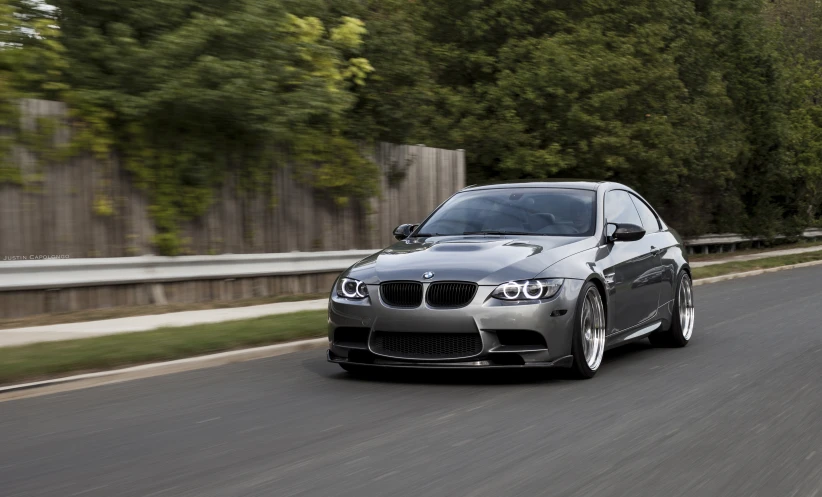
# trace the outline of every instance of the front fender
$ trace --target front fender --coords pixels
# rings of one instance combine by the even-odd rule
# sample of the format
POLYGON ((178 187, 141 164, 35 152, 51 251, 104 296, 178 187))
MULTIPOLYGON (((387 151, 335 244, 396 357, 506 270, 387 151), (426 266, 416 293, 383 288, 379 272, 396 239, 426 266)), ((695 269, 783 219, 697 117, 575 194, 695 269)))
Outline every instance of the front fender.
MULTIPOLYGON (((589 281, 594 283, 600 291, 605 306, 606 318, 608 322, 612 322, 611 317, 612 307, 610 304, 610 298, 609 285, 604 274, 603 268, 599 267, 596 263, 590 261, 600 260, 604 257, 598 257, 598 253, 602 248, 596 247, 570 256, 557 262, 546 269, 536 277, 541 278, 559 278, 581 280, 583 283, 579 285, 580 290, 589 281)), ((576 308, 572 311, 576 312, 576 308)))

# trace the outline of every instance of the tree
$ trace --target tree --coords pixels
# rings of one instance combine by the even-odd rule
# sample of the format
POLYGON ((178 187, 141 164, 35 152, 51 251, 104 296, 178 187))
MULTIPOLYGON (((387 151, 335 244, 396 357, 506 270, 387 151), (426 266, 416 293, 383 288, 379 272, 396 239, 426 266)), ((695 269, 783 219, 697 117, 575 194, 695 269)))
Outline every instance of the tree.
POLYGON ((382 140, 467 149, 469 181, 579 177, 622 181, 638 189, 686 236, 718 230, 770 235, 796 232, 822 216, 822 38, 821 7, 801 0, 594 0, 239 0, 235 2, 142 0, 55 0, 56 11, 43 12, 30 0, 3 0, 5 26, 26 25, 29 30, 4 29, 9 48, 0 51, 0 83, 18 92, 67 100, 86 123, 82 137, 103 156, 113 147, 121 150, 136 178, 155 196, 154 212, 166 253, 177 251, 176 220, 202 212, 213 187, 228 170, 240 176, 246 185, 259 185, 271 168, 273 149, 288 149, 301 177, 342 200, 375 192, 378 172, 358 151, 356 142, 382 140))
MULTIPOLYGON (((0 77, 6 92, 14 92, 18 95, 28 95, 46 98, 59 98, 60 92, 68 88, 63 81, 63 74, 68 65, 64 57, 65 49, 60 40, 60 33, 54 17, 53 10, 42 4, 28 0, 0 0, 0 77)), ((5 93, 5 101, 11 93, 5 93)))
POLYGON ((722 190, 733 173, 730 167, 741 146, 738 126, 731 122, 733 104, 727 93, 721 67, 705 65, 705 59, 716 61, 714 36, 691 2, 634 1, 570 2, 539 0, 508 2, 502 0, 491 2, 427 2, 433 68, 436 72, 436 99, 430 106, 427 141, 467 149, 474 179, 577 177, 623 181, 638 188, 670 216, 699 230, 709 229, 715 222, 711 214, 722 202, 707 202, 717 190, 722 190))
POLYGON ((822 215, 822 7, 816 2, 806 2, 795 0, 778 0, 767 3, 765 13, 769 23, 779 32, 778 47, 780 55, 780 75, 782 79, 782 91, 786 101, 785 180, 792 192, 787 208, 793 219, 797 230, 819 222, 822 215))
MULTIPOLYGON (((152 214, 160 232, 158 243, 166 254, 178 252, 177 220, 201 214, 210 201, 212 188, 230 171, 245 179, 246 185, 259 185, 273 166, 273 151, 290 150, 289 160, 300 162, 299 175, 340 200, 374 193, 376 186, 375 167, 359 155, 356 145, 345 137, 345 118, 355 101, 352 88, 363 85, 372 68, 366 59, 358 56, 365 29, 361 21, 350 17, 332 19, 327 27, 317 17, 293 15, 279 0, 198 1, 124 0, 56 0, 57 16, 66 49, 66 79, 72 90, 66 97, 87 121, 103 124, 110 131, 110 142, 121 152, 139 184, 145 186, 153 198, 152 214)), ((102 125, 92 138, 105 134, 102 125)))

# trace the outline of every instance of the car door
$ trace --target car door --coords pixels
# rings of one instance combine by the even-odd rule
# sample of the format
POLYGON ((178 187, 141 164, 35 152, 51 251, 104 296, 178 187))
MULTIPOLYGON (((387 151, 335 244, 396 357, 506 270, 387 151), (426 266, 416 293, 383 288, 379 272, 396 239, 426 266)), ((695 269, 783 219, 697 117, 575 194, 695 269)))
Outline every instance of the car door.
MULTIPOLYGON (((605 247, 605 256, 600 262, 609 287, 609 301, 612 308, 609 334, 625 330, 651 319, 656 315, 660 285, 654 284, 655 274, 660 268, 658 253, 648 236, 636 241, 618 241, 610 243, 605 247)), ((643 226, 640 216, 628 192, 621 190, 609 190, 605 196, 605 223, 629 224, 643 226)))
POLYGON ((630 194, 639 213, 646 231, 646 236, 651 244, 651 248, 658 252, 657 259, 659 267, 658 276, 653 283, 659 287, 659 298, 658 307, 666 304, 673 299, 676 272, 677 268, 676 255, 668 252, 677 247, 677 240, 665 228, 651 207, 638 196, 630 194))
POLYGON ((663 231, 663 225, 651 207, 638 196, 631 193, 630 196, 640 216, 643 228, 647 231, 645 237, 650 245, 651 250, 655 253, 657 269, 653 272, 653 277, 648 278, 648 284, 655 286, 658 296, 657 308, 672 299, 674 279, 676 264, 666 252, 675 245, 675 241, 667 231, 663 231))

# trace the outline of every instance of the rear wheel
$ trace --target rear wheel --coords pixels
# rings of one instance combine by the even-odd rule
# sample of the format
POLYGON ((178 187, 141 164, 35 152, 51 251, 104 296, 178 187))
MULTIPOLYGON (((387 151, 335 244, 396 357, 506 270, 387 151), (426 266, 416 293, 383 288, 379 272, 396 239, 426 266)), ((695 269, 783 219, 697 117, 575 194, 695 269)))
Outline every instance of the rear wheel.
POLYGON ((657 332, 650 335, 649 339, 653 345, 664 347, 683 347, 687 345, 692 337, 694 326, 695 310, 693 294, 693 285, 690 276, 684 271, 679 274, 677 282, 676 298, 674 300, 674 306, 671 326, 666 330, 657 332))
POLYGON ((577 303, 576 315, 572 340, 572 346, 573 364, 572 369, 576 376, 587 379, 595 375, 601 364, 604 353, 605 343, 606 320, 604 307, 600 293, 596 286, 589 282, 584 285, 577 303))

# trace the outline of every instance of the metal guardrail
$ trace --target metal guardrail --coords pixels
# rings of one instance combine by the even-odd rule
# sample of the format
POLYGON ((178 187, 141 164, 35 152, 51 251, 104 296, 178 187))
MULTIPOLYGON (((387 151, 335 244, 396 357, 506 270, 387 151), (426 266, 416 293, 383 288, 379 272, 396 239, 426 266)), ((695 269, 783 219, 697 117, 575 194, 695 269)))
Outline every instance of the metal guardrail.
POLYGON ((152 256, 88 259, 58 259, 0 262, 0 291, 38 290, 127 284, 156 283, 210 279, 214 280, 269 276, 339 272, 343 271, 361 259, 376 252, 375 250, 351 250, 328 252, 266 254, 235 254, 211 256, 188 256, 174 257, 152 256))
MULTIPOLYGON (((708 234, 698 237, 689 238, 685 240, 685 244, 689 246, 713 245, 722 244, 730 244, 754 241, 766 240, 764 237, 745 237, 739 234, 708 234)), ((801 237, 810 238, 822 237, 822 229, 813 228, 804 231, 801 237)), ((783 236, 776 236, 777 239, 786 238, 783 236)))
MULTIPOLYGON (((376 252, 376 250, 350 250, 327 252, 299 252, 272 254, 233 254, 210 256, 189 256, 173 257, 151 256, 87 259, 55 259, 0 262, 0 292, 27 290, 45 290, 78 287, 202 280, 222 280, 254 277, 341 272, 363 258, 376 252)), ((684 240, 690 251, 697 247, 725 246, 761 240, 765 238, 748 238, 738 234, 711 234, 684 240)), ((822 229, 807 229, 802 236, 808 238, 822 237, 822 229)))
MULTIPOLYGON (((725 245, 734 246, 740 243, 762 241, 767 239, 764 237, 748 237, 738 234, 708 234, 698 237, 689 238, 684 240, 686 246, 692 250, 696 247, 722 246, 725 245)), ((816 228, 804 230, 804 232, 799 236, 805 238, 822 238, 822 229, 816 228)), ((775 239, 780 239, 785 238, 785 236, 776 236, 775 239)))

